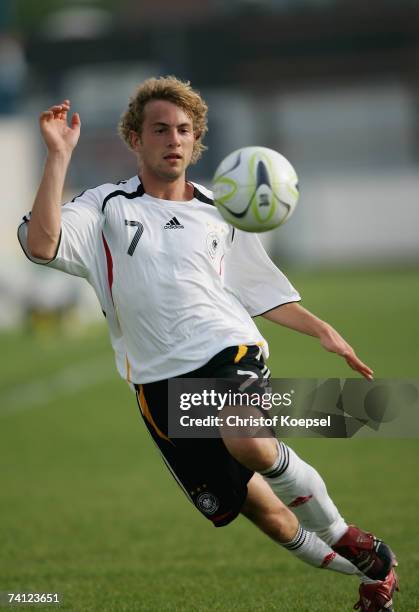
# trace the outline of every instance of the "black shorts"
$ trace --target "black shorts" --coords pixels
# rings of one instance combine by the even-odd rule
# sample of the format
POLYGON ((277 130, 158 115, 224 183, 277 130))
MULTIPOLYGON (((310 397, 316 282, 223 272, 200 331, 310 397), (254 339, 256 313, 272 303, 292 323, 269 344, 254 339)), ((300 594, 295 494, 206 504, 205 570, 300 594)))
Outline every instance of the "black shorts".
MULTIPOLYGON (((147 428, 159 448, 167 466, 187 496, 202 514, 217 527, 226 525, 236 518, 240 512, 247 495, 247 484, 254 473, 242 465, 230 455, 221 438, 169 438, 168 433, 168 379, 135 386, 139 408, 147 428)), ((260 347, 240 345, 226 348, 211 359, 207 364, 192 372, 182 375, 183 378, 215 378, 232 379, 237 378, 237 363, 241 369, 254 372, 261 383, 265 384, 269 377, 269 371, 264 362, 260 347)))

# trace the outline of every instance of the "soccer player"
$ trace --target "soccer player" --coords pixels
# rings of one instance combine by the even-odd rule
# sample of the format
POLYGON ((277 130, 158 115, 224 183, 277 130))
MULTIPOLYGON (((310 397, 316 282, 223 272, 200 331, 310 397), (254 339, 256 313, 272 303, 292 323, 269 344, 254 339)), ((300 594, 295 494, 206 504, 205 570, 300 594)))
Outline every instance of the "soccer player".
POLYGON ((200 95, 188 84, 170 76, 144 81, 131 99, 118 127, 122 138, 137 156, 138 174, 117 184, 108 183, 89 189, 61 207, 63 187, 70 158, 80 136, 80 116, 74 112, 68 125, 69 99, 40 114, 40 127, 48 152, 43 176, 31 211, 19 228, 19 240, 26 255, 34 262, 86 278, 95 291, 108 324, 118 371, 134 387, 143 419, 173 475, 197 509, 217 527, 229 524, 240 512, 293 555, 314 566, 361 577, 359 608, 367 612, 392 611, 392 595, 398 584, 393 566, 397 563, 389 547, 380 540, 345 522, 329 495, 321 476, 289 447, 274 438, 171 439, 168 433, 167 413, 168 381, 175 377, 202 378, 234 378, 243 371, 261 381, 270 375, 264 359, 268 354, 268 345, 251 318, 259 315, 284 326, 318 338, 322 347, 343 357, 351 368, 370 380, 373 373, 335 329, 303 308, 297 291, 267 256, 256 235, 235 230, 221 218, 207 189, 186 179, 187 167, 198 160, 204 148, 202 141, 207 129, 207 107, 200 95))

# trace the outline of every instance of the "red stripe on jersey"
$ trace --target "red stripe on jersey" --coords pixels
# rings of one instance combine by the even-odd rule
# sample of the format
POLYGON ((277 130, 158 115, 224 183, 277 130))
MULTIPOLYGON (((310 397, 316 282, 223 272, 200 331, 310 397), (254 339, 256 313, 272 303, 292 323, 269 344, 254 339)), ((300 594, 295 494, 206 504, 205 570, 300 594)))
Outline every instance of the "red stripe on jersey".
POLYGON ((111 253, 108 245, 103 233, 102 234, 102 238, 104 246, 106 256, 107 266, 107 270, 108 282, 111 295, 113 301, 112 291, 113 279, 113 262, 111 253))

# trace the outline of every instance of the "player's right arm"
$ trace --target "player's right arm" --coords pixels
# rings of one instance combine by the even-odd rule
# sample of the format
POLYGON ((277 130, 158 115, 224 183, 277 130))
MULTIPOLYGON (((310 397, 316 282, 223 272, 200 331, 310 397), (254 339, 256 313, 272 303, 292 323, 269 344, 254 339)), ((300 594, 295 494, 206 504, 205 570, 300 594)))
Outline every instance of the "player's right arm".
POLYGON ((33 256, 40 259, 49 260, 54 258, 59 244, 61 228, 61 211, 63 188, 72 153, 78 141, 80 133, 80 116, 76 113, 72 114, 70 125, 67 124, 67 114, 70 108, 70 100, 64 100, 61 104, 53 106, 40 115, 40 127, 48 152, 42 179, 34 202, 28 227, 27 246, 33 256))

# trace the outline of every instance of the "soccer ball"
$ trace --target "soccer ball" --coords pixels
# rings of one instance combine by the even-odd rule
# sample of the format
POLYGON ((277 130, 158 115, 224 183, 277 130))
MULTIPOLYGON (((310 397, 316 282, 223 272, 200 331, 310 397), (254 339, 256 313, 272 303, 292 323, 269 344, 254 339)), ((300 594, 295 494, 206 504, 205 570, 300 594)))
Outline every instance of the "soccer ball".
POLYGON ((277 152, 268 148, 256 146, 252 146, 239 149, 228 155, 219 165, 214 175, 212 188, 216 206, 225 220, 237 228, 250 232, 263 232, 274 228, 286 222, 294 211, 299 198, 298 179, 294 169, 287 159, 277 152))

